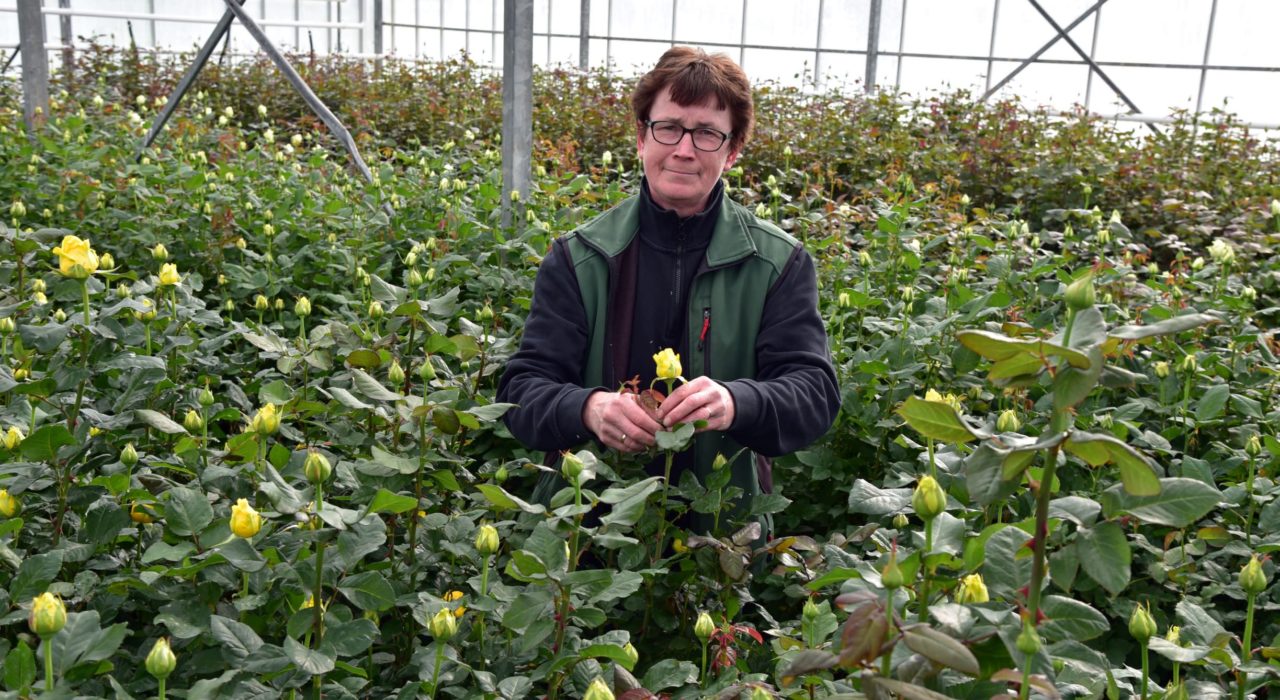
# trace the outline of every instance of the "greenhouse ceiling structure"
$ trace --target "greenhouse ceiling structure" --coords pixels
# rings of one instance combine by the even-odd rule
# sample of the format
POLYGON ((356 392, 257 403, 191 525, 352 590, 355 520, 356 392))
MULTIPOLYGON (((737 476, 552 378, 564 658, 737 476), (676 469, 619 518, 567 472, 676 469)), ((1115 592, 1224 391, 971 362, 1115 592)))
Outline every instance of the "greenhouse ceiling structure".
MULTIPOLYGON (((1026 103, 1065 110, 1081 104, 1094 113, 1134 122, 1160 123, 1175 111, 1226 110, 1254 127, 1275 128, 1280 88, 1280 54, 1272 49, 1274 28, 1280 25, 1280 3, 1263 0, 804 0, 782 3, 761 0, 537 0, 532 2, 532 55, 534 64, 607 68, 634 75, 670 44, 692 44, 727 53, 740 62, 752 77, 823 89, 897 88, 914 94, 965 88, 982 97, 1017 95, 1026 103)), ((509 0, 248 0, 243 6, 281 50, 433 60, 467 54, 480 63, 502 67, 506 6, 525 4, 509 0)), ((173 0, 44 0, 45 45, 54 64, 89 41, 164 51, 189 51, 204 41, 226 8, 221 2, 192 3, 173 0)), ((9 78, 16 76, 19 37, 16 0, 0 3, 0 41, 9 78)), ((226 48, 233 54, 259 50, 242 26, 232 26, 226 48)))

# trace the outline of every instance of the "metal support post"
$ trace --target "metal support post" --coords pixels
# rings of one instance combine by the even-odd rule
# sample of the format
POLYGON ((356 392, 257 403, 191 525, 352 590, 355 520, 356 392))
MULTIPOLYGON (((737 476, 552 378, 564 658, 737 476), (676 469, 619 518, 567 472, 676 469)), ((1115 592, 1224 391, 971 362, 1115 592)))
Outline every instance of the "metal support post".
POLYGON ((581 0, 580 5, 579 61, 579 67, 581 71, 587 71, 590 65, 589 60, 590 7, 590 0, 581 0))
POLYGON ((866 67, 864 87, 866 92, 871 92, 875 89, 876 81, 877 62, 879 50, 880 22, 881 18, 881 0, 871 0, 869 10, 869 24, 866 59, 866 67))
POLYGON ((49 74, 45 43, 44 23, 39 0, 18 0, 17 4, 22 62, 22 81, 24 101, 24 118, 29 134, 34 138, 35 133, 47 120, 49 107, 49 92, 48 88, 49 74))
POLYGON ((1197 95, 1195 113, 1198 117, 1202 110, 1208 66, 1209 62, 1216 18, 1216 13, 1218 4, 1218 0, 1213 0, 1211 7, 1204 52, 1203 57, 1203 65, 1200 72, 1200 77, 1197 95))
POLYGON ((531 180, 532 128, 532 78, 533 0, 504 0, 503 111, 502 138, 503 173, 503 226, 521 225, 523 207, 512 200, 512 193, 517 191, 522 199, 528 196, 531 180))
POLYGON ((372 20, 373 24, 373 52, 379 56, 383 55, 383 4, 381 0, 372 0, 373 4, 372 20))
MULTIPOLYGON (((73 39, 71 17, 68 13, 59 16, 60 41, 63 46, 62 69, 69 82, 73 76, 74 58, 73 39)), ((58 0, 58 8, 63 9, 70 9, 70 0, 58 0)))

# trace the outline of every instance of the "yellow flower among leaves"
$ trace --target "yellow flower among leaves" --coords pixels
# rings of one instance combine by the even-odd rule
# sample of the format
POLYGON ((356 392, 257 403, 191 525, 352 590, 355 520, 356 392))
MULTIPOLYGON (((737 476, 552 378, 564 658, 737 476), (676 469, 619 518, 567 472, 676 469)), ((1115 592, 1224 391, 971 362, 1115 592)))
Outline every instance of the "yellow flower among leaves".
POLYGON ((59 257, 59 270, 62 275, 76 279, 84 280, 98 269, 100 263, 98 255, 93 250, 88 239, 82 239, 73 235, 66 235, 60 245, 53 249, 53 253, 59 257))
POLYGON ((172 263, 163 263, 158 274, 159 282, 160 286, 176 286, 181 282, 182 278, 177 269, 176 264, 172 263))
POLYGON ((248 503, 247 499, 241 498, 232 508, 232 512, 230 520, 230 527, 233 533, 242 538, 251 538, 260 531, 263 519, 261 515, 248 503))
POLYGON ((53 636, 65 626, 67 619, 67 614, 65 606, 61 599, 46 591, 32 600, 29 622, 30 629, 38 636, 45 640, 53 636))

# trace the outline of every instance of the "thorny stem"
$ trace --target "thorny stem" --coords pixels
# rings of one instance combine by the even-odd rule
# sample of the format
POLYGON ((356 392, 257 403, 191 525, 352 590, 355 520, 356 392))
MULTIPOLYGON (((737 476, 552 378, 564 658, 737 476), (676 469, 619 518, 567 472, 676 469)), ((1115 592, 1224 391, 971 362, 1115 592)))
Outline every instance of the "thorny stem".
MULTIPOLYGON (((1033 557, 1031 579, 1028 591, 1029 602, 1028 606, 1029 620, 1033 629, 1038 626, 1038 620, 1042 585, 1045 573, 1045 555, 1047 543, 1047 528, 1049 503, 1052 495, 1052 485, 1055 474, 1059 447, 1055 446, 1048 450, 1046 462, 1037 491, 1035 530, 1035 536, 1033 540, 1033 557)), ((1024 661, 1024 681, 1021 687, 1019 697, 1024 700, 1029 696, 1029 684, 1025 682, 1029 677, 1032 662, 1034 658, 1034 654, 1027 654, 1024 661)), ((1054 427, 1058 428, 1059 415, 1055 413, 1054 427)))

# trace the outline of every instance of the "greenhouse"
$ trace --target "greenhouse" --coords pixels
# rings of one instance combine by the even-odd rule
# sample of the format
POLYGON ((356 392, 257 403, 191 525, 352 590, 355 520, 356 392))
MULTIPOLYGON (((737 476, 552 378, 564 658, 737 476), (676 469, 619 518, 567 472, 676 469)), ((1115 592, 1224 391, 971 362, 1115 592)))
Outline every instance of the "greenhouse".
POLYGON ((1280 56, 1273 49, 1280 5, 1262 0, 797 0, 221 0, 2 0, 0 21, 0 698, 619 698, 1269 698, 1280 686, 1280 486, 1279 321, 1280 317, 1280 56))

